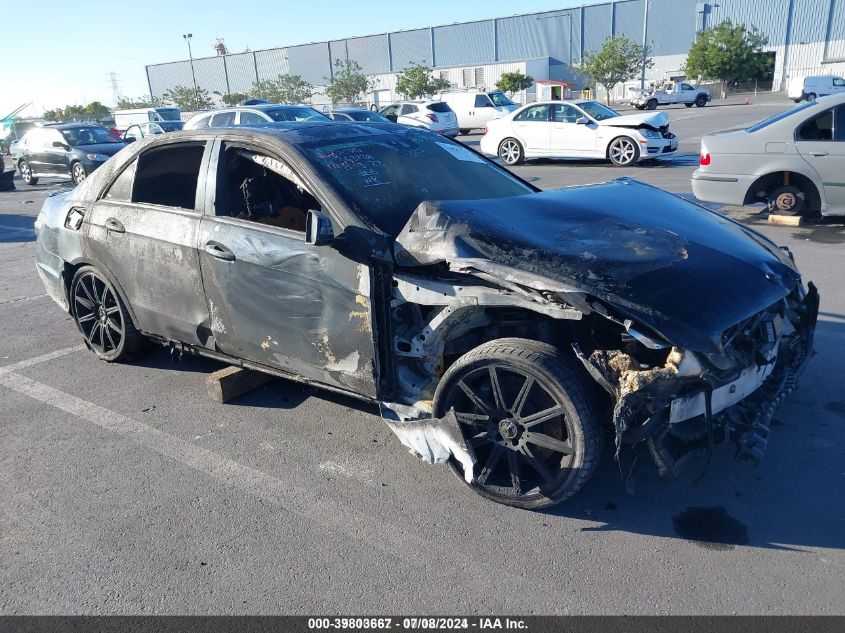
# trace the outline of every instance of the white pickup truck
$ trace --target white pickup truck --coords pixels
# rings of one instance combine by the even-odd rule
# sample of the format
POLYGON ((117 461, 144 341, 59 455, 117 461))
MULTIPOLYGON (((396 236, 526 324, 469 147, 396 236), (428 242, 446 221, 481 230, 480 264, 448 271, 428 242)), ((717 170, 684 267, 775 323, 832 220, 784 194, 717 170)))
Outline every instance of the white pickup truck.
POLYGON ((636 96, 632 98, 631 104, 639 109, 655 110, 658 105, 683 104, 687 107, 695 106, 704 107, 711 99, 709 92, 685 82, 667 82, 659 86, 637 92, 636 96))

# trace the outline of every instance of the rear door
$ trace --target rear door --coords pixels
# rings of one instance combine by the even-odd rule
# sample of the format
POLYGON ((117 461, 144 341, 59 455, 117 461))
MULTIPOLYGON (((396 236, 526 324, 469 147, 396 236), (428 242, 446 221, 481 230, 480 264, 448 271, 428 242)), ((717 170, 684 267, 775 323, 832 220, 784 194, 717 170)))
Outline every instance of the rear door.
POLYGON ((797 127, 795 134, 796 148, 803 158, 816 172, 824 187, 824 197, 831 208, 828 213, 839 213, 845 210, 845 105, 839 105, 813 117, 797 127))
POLYGON ((541 155, 547 155, 550 150, 551 132, 550 119, 550 106, 546 104, 538 104, 527 108, 515 116, 512 123, 513 130, 525 146, 526 152, 541 155))
POLYGON ((204 345, 208 340, 210 330, 197 253, 197 236, 204 197, 204 169, 208 161, 206 141, 181 141, 157 145, 145 150, 122 170, 104 191, 88 214, 88 239, 91 251, 122 288, 134 312, 138 328, 149 333, 195 345, 204 345))
MULTIPOLYGON (((333 215, 279 155, 261 148, 233 141, 218 142, 211 165, 215 190, 208 193, 209 211, 201 222, 199 241, 201 269, 215 345, 220 351, 255 363, 370 396, 375 396, 374 359, 371 318, 369 264, 347 257, 334 245, 318 246, 305 242, 305 217, 309 208, 333 215)), ((344 230, 333 216, 335 236, 344 230)))

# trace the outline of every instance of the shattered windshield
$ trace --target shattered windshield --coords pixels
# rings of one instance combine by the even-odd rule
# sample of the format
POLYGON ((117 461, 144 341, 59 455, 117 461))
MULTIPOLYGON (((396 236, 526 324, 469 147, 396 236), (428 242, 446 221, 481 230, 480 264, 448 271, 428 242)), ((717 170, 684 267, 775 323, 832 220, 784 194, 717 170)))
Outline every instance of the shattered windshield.
POLYGON ((600 121, 620 116, 619 114, 611 109, 606 107, 599 103, 594 101, 589 101, 576 104, 595 120, 600 121))
POLYGON ((479 156, 461 144, 425 131, 409 129, 402 133, 341 140, 331 139, 301 145, 306 157, 364 221, 393 237, 399 233, 417 206, 423 201, 484 199, 515 196, 534 192, 532 188, 501 168, 479 156))

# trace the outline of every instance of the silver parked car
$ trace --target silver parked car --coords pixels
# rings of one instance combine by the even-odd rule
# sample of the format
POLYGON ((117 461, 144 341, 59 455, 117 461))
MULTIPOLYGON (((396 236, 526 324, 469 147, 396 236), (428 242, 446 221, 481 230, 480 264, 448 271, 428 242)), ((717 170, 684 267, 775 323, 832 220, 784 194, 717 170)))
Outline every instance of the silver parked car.
POLYGON ((257 105, 231 107, 198 113, 185 124, 183 129, 187 130, 207 128, 260 125, 277 122, 326 121, 328 117, 309 106, 270 104, 256 104, 257 105))
POLYGON ((745 129, 732 130, 706 135, 701 142, 700 167, 692 175, 692 189, 697 198, 705 201, 737 205, 765 202, 772 213, 839 215, 845 214, 845 93, 809 101, 745 129))

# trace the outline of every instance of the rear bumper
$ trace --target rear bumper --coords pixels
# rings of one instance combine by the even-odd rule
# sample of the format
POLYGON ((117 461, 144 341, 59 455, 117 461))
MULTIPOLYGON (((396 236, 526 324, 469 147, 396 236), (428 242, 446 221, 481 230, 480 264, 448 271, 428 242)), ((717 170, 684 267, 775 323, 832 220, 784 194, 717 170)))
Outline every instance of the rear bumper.
POLYGON ((696 198, 703 201, 735 205, 743 205, 748 191, 756 179, 756 176, 710 173, 698 169, 693 173, 691 182, 693 192, 696 198))

